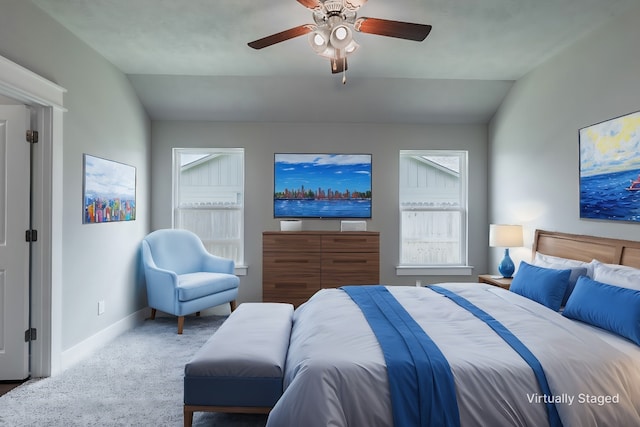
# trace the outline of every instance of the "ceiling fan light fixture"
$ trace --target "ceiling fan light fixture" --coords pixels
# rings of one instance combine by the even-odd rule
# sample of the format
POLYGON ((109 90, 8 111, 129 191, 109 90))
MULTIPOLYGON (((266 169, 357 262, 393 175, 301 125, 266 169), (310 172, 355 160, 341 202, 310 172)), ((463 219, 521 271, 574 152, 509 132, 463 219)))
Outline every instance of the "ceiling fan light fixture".
POLYGON ((329 43, 330 38, 327 30, 319 28, 309 34, 309 42, 311 46, 317 54, 321 55, 330 47, 329 43))
POLYGON ((352 41, 352 43, 348 45, 345 49, 346 54, 350 54, 354 52, 360 46, 354 41, 352 41))
POLYGON ((336 38, 341 41, 345 40, 347 38, 348 34, 347 28, 344 26, 340 26, 336 28, 334 33, 336 38))
POLYGON ((348 26, 344 25, 339 25, 331 29, 330 42, 333 47, 340 50, 344 49, 353 41, 352 34, 352 30, 348 26))
POLYGON ((330 60, 332 73, 344 73, 347 68, 347 58, 360 47, 354 39, 354 31, 369 34, 415 41, 423 41, 431 31, 431 25, 421 24, 369 17, 357 17, 357 10, 367 2, 367 0, 296 0, 311 11, 315 24, 304 24, 248 43, 249 47, 256 49, 261 49, 303 35, 308 35, 308 42, 316 54, 330 60))

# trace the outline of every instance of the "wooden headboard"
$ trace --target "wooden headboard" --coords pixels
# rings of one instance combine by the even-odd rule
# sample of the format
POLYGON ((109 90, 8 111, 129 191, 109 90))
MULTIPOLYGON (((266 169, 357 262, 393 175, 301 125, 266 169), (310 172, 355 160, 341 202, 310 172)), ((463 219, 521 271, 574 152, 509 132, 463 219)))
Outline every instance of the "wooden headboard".
POLYGON ((543 254, 589 262, 594 258, 604 263, 619 264, 640 268, 640 242, 627 240, 564 233, 541 230, 536 229, 532 251, 534 257, 537 251, 543 254))

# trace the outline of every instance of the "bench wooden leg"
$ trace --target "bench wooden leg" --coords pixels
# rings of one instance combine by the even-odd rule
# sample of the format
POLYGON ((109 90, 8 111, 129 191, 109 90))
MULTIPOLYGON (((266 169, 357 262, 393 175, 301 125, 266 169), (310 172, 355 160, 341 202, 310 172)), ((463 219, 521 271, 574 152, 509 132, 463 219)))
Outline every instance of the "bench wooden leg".
POLYGON ((230 302, 230 308, 232 312, 236 309, 236 302, 237 301, 233 300, 231 301, 230 302))
POLYGON ((150 320, 155 320, 156 313, 156 309, 154 308, 152 308, 151 311, 150 320))
POLYGON ((179 316, 178 319, 178 334, 182 334, 183 332, 184 323, 185 317, 183 316, 179 316))
POLYGON ((184 408, 184 427, 192 427, 193 419, 193 414, 194 412, 189 406, 185 405, 184 408))
POLYGON ((246 414, 269 414, 272 408, 273 407, 240 407, 218 406, 188 405, 186 403, 183 408, 184 427, 192 427, 194 412, 213 412, 239 414, 239 413, 246 414))

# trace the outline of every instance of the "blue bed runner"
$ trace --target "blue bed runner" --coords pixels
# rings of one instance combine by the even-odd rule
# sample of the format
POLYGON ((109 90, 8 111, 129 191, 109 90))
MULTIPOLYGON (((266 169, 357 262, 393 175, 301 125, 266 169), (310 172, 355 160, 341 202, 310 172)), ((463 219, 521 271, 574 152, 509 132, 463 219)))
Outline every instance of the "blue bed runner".
MULTIPOLYGON (((427 287, 431 290, 445 296, 484 322, 490 327, 508 344, 527 362, 532 369, 537 379, 543 394, 550 397, 553 396, 550 390, 544 371, 540 362, 530 350, 512 333, 501 323, 489 314, 472 303, 463 297, 447 289, 433 285, 427 287)), ((562 424, 553 399, 546 399, 546 404, 549 423, 550 427, 561 427, 562 424)))
POLYGON ((347 286, 341 287, 361 309, 378 340, 382 349, 387 367, 394 423, 394 427, 460 426, 460 421, 453 375, 447 360, 436 345, 388 290, 383 286, 374 285, 370 286, 347 286))

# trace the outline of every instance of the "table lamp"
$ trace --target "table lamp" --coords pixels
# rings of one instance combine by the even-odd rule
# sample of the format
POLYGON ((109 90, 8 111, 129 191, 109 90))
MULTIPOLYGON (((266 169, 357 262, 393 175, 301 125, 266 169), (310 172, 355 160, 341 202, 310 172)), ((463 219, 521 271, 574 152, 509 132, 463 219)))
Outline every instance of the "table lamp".
POLYGON ((509 247, 519 247, 523 246, 523 231, 521 225, 512 225, 490 224, 489 243, 490 247, 505 247, 504 257, 498 266, 498 270, 504 278, 511 278, 515 270, 515 266, 509 255, 509 247))

